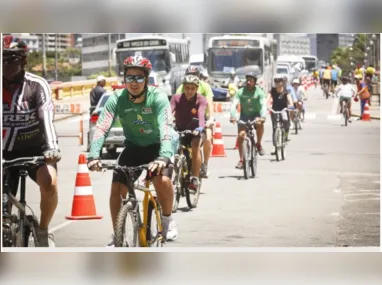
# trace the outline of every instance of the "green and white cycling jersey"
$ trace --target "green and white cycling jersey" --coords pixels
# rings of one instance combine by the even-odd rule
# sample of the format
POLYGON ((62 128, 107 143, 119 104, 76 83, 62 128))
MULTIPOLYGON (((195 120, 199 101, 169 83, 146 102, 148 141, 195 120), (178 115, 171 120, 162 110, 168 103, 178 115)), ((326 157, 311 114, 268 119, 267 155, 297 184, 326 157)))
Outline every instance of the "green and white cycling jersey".
POLYGON ((237 115, 237 105, 240 104, 240 115, 247 117, 256 116, 254 115, 260 114, 261 117, 265 118, 267 109, 266 108, 266 97, 264 91, 260 88, 256 87, 255 90, 251 91, 248 90, 246 86, 238 90, 235 96, 231 106, 231 118, 235 118, 237 115))
POLYGON ((106 103, 98 120, 96 126, 96 130, 90 148, 89 158, 98 158, 101 150, 116 117, 118 116, 126 139, 124 143, 128 147, 130 144, 138 146, 146 146, 154 144, 161 144, 159 156, 170 158, 173 156, 172 138, 173 131, 171 109, 169 100, 166 93, 157 88, 152 86, 148 86, 145 100, 137 104, 129 100, 127 89, 120 90, 116 90, 110 97, 106 103))

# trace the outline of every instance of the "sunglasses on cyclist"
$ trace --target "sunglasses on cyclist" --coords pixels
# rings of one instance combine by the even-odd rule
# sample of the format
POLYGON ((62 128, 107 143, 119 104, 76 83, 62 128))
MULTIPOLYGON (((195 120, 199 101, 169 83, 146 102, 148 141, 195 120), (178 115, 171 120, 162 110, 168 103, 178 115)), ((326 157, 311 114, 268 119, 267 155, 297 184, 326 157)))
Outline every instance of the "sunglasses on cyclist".
POLYGON ((144 83, 145 81, 145 77, 140 75, 127 75, 125 78, 126 82, 128 83, 132 83, 134 81, 138 83, 144 83))

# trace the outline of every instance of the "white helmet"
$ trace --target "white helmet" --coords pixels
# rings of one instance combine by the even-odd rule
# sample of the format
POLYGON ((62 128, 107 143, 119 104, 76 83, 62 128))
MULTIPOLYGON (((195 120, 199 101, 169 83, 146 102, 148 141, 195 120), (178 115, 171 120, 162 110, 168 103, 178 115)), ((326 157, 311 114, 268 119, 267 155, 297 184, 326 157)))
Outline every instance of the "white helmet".
POLYGON ((298 79, 294 79, 292 83, 293 84, 300 84, 300 81, 298 79))

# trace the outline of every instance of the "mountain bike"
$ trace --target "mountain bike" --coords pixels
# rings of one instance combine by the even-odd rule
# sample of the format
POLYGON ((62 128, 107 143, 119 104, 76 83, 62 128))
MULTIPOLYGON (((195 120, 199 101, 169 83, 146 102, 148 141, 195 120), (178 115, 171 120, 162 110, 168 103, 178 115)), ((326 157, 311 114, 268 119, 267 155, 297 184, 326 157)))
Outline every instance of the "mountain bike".
POLYGON ((273 144, 275 148, 275 152, 277 161, 284 160, 285 160, 286 156, 286 149, 285 151, 286 143, 286 133, 283 124, 281 115, 284 111, 288 109, 289 108, 285 108, 281 111, 275 111, 272 109, 270 109, 271 112, 276 115, 276 127, 273 136, 273 144))
POLYGON ((256 145, 256 137, 255 133, 256 127, 256 123, 259 121, 265 121, 262 119, 258 118, 250 122, 250 120, 246 122, 241 120, 237 123, 245 125, 246 129, 246 136, 243 142, 243 164, 244 178, 247 179, 249 178, 249 172, 251 169, 251 177, 254 178, 256 174, 257 170, 257 163, 258 151, 256 145))
MULTIPOLYGON (((201 186, 202 182, 202 174, 200 170, 199 175, 199 188, 195 191, 189 189, 192 165, 192 150, 191 145, 185 145, 181 143, 177 154, 175 155, 174 170, 174 179, 175 191, 173 207, 172 212, 174 213, 177 211, 179 203, 181 197, 186 197, 187 204, 190 209, 196 208, 199 199, 201 186)), ((193 131, 189 130, 183 131, 178 131, 180 138, 180 142, 182 142, 182 138, 188 135, 193 135, 193 131)), ((203 144, 201 144, 200 149, 202 163, 204 162, 203 149, 203 144)), ((203 142, 204 133, 203 132, 200 136, 203 142)))
POLYGON ((150 192, 155 191, 149 188, 151 183, 149 174, 147 174, 144 186, 139 185, 139 182, 135 182, 139 176, 137 173, 148 168, 148 164, 132 167, 121 166, 113 164, 102 163, 102 169, 113 170, 125 175, 128 185, 129 192, 125 200, 122 196, 122 203, 117 219, 117 223, 115 235, 115 247, 163 247, 164 239, 162 235, 163 227, 162 229, 161 208, 156 197, 150 192), (141 216, 139 204, 136 194, 136 190, 144 192, 144 197, 142 202, 143 218, 141 216), (133 235, 130 239, 126 236, 129 234, 133 235), (131 222, 130 226, 126 225, 127 221, 131 222))
POLYGON ((34 214, 32 209, 27 204, 25 199, 26 187, 26 178, 28 175, 28 169, 45 163, 45 158, 42 156, 38 156, 34 157, 24 157, 11 160, 2 160, 3 174, 3 247, 39 247, 37 232, 39 225, 38 219, 34 214), (9 168, 14 167, 18 169, 18 174, 21 180, 20 187, 20 198, 18 201, 13 194, 10 184, 9 168), (8 212, 8 203, 12 203, 18 210, 17 216, 8 212), (32 215, 26 215, 26 207, 32 212, 32 215))

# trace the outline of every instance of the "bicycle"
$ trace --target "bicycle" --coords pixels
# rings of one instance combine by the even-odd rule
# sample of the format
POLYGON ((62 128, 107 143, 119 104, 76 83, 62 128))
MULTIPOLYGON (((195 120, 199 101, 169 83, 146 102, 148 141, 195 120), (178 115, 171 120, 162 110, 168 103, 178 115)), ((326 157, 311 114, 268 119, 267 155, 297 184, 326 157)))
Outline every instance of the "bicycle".
POLYGON ((324 95, 325 97, 326 95, 326 99, 328 99, 330 95, 329 92, 329 85, 326 83, 324 83, 324 89, 323 87, 324 95))
POLYGON ((160 204, 157 201, 157 197, 151 193, 150 185, 151 183, 149 175, 147 173, 144 187, 137 182, 133 182, 138 178, 137 171, 148 170, 148 164, 131 167, 121 166, 114 164, 102 163, 102 168, 119 172, 125 176, 127 180, 129 192, 125 200, 122 196, 122 201, 120 210, 118 214, 115 236, 115 247, 162 247, 164 243, 164 239, 162 235, 163 230, 161 217, 162 217, 160 204), (143 222, 140 212, 138 200, 135 191, 138 190, 144 192, 144 197, 142 202, 143 214, 143 222), (126 223, 128 216, 132 223, 131 228, 126 231, 126 223), (128 231, 133 234, 133 238, 130 240, 127 239, 127 235, 128 231), (156 226, 151 224, 153 218, 156 218, 156 226), (151 230, 156 227, 156 233, 151 230))
POLYGON ((277 161, 284 160, 286 159, 286 152, 285 148, 286 144, 286 139, 285 130, 283 126, 282 118, 281 117, 281 113, 288 109, 289 108, 285 108, 281 111, 275 111, 272 109, 270 109, 271 112, 276 115, 276 127, 274 131, 273 138, 273 144, 275 148, 275 153, 277 161))
POLYGON ((39 226, 39 222, 32 209, 27 204, 25 199, 26 187, 26 178, 28 175, 28 168, 45 163, 45 158, 42 156, 37 156, 33 157, 24 157, 11 160, 2 160, 3 174, 3 247, 39 247, 37 232, 39 226), (9 182, 9 173, 7 169, 11 167, 18 167, 18 173, 21 181, 20 184, 20 199, 18 200, 13 196, 9 182), (18 210, 18 215, 13 215, 7 211, 9 201, 13 205, 15 205, 18 210), (33 215, 26 215, 26 208, 30 209, 33 215))
MULTIPOLYGON (((301 122, 302 120, 301 115, 302 117, 302 113, 297 107, 293 110, 294 114, 293 120, 295 132, 296 136, 298 134, 298 130, 302 130, 302 126, 301 122)), ((302 101, 300 101, 296 103, 298 104, 302 101)))
MULTIPOLYGON (((175 189, 174 202, 172 212, 174 213, 177 211, 179 203, 181 197, 186 197, 187 206, 191 209, 196 208, 199 199, 202 179, 202 173, 200 170, 199 177, 199 186, 195 193, 192 199, 192 194, 189 188, 191 174, 192 164, 192 150, 191 145, 186 145, 180 144, 178 152, 175 156, 174 169, 174 174, 175 176, 174 181, 175 189)), ((178 131, 179 137, 180 135, 180 140, 187 135, 192 135, 194 131, 188 130, 183 131, 178 131)), ((202 164, 204 160, 203 153, 203 144, 201 144, 200 151, 202 160, 202 164)), ((200 139, 203 140, 203 138, 200 139)))
POLYGON ((256 123, 259 121, 265 121, 262 119, 257 119, 247 122, 240 120, 237 122, 245 125, 246 129, 246 136, 243 143, 243 163, 244 179, 248 179, 249 174, 249 170, 251 170, 251 178, 255 177, 257 170, 257 161, 258 151, 256 145, 255 133, 256 127, 256 123))
MULTIPOLYGON (((343 100, 341 104, 342 104, 342 113, 344 117, 345 122, 345 126, 349 125, 348 124, 349 116, 350 118, 349 111, 347 101, 348 100, 343 100)), ((351 100, 350 98, 349 100, 351 100)))

